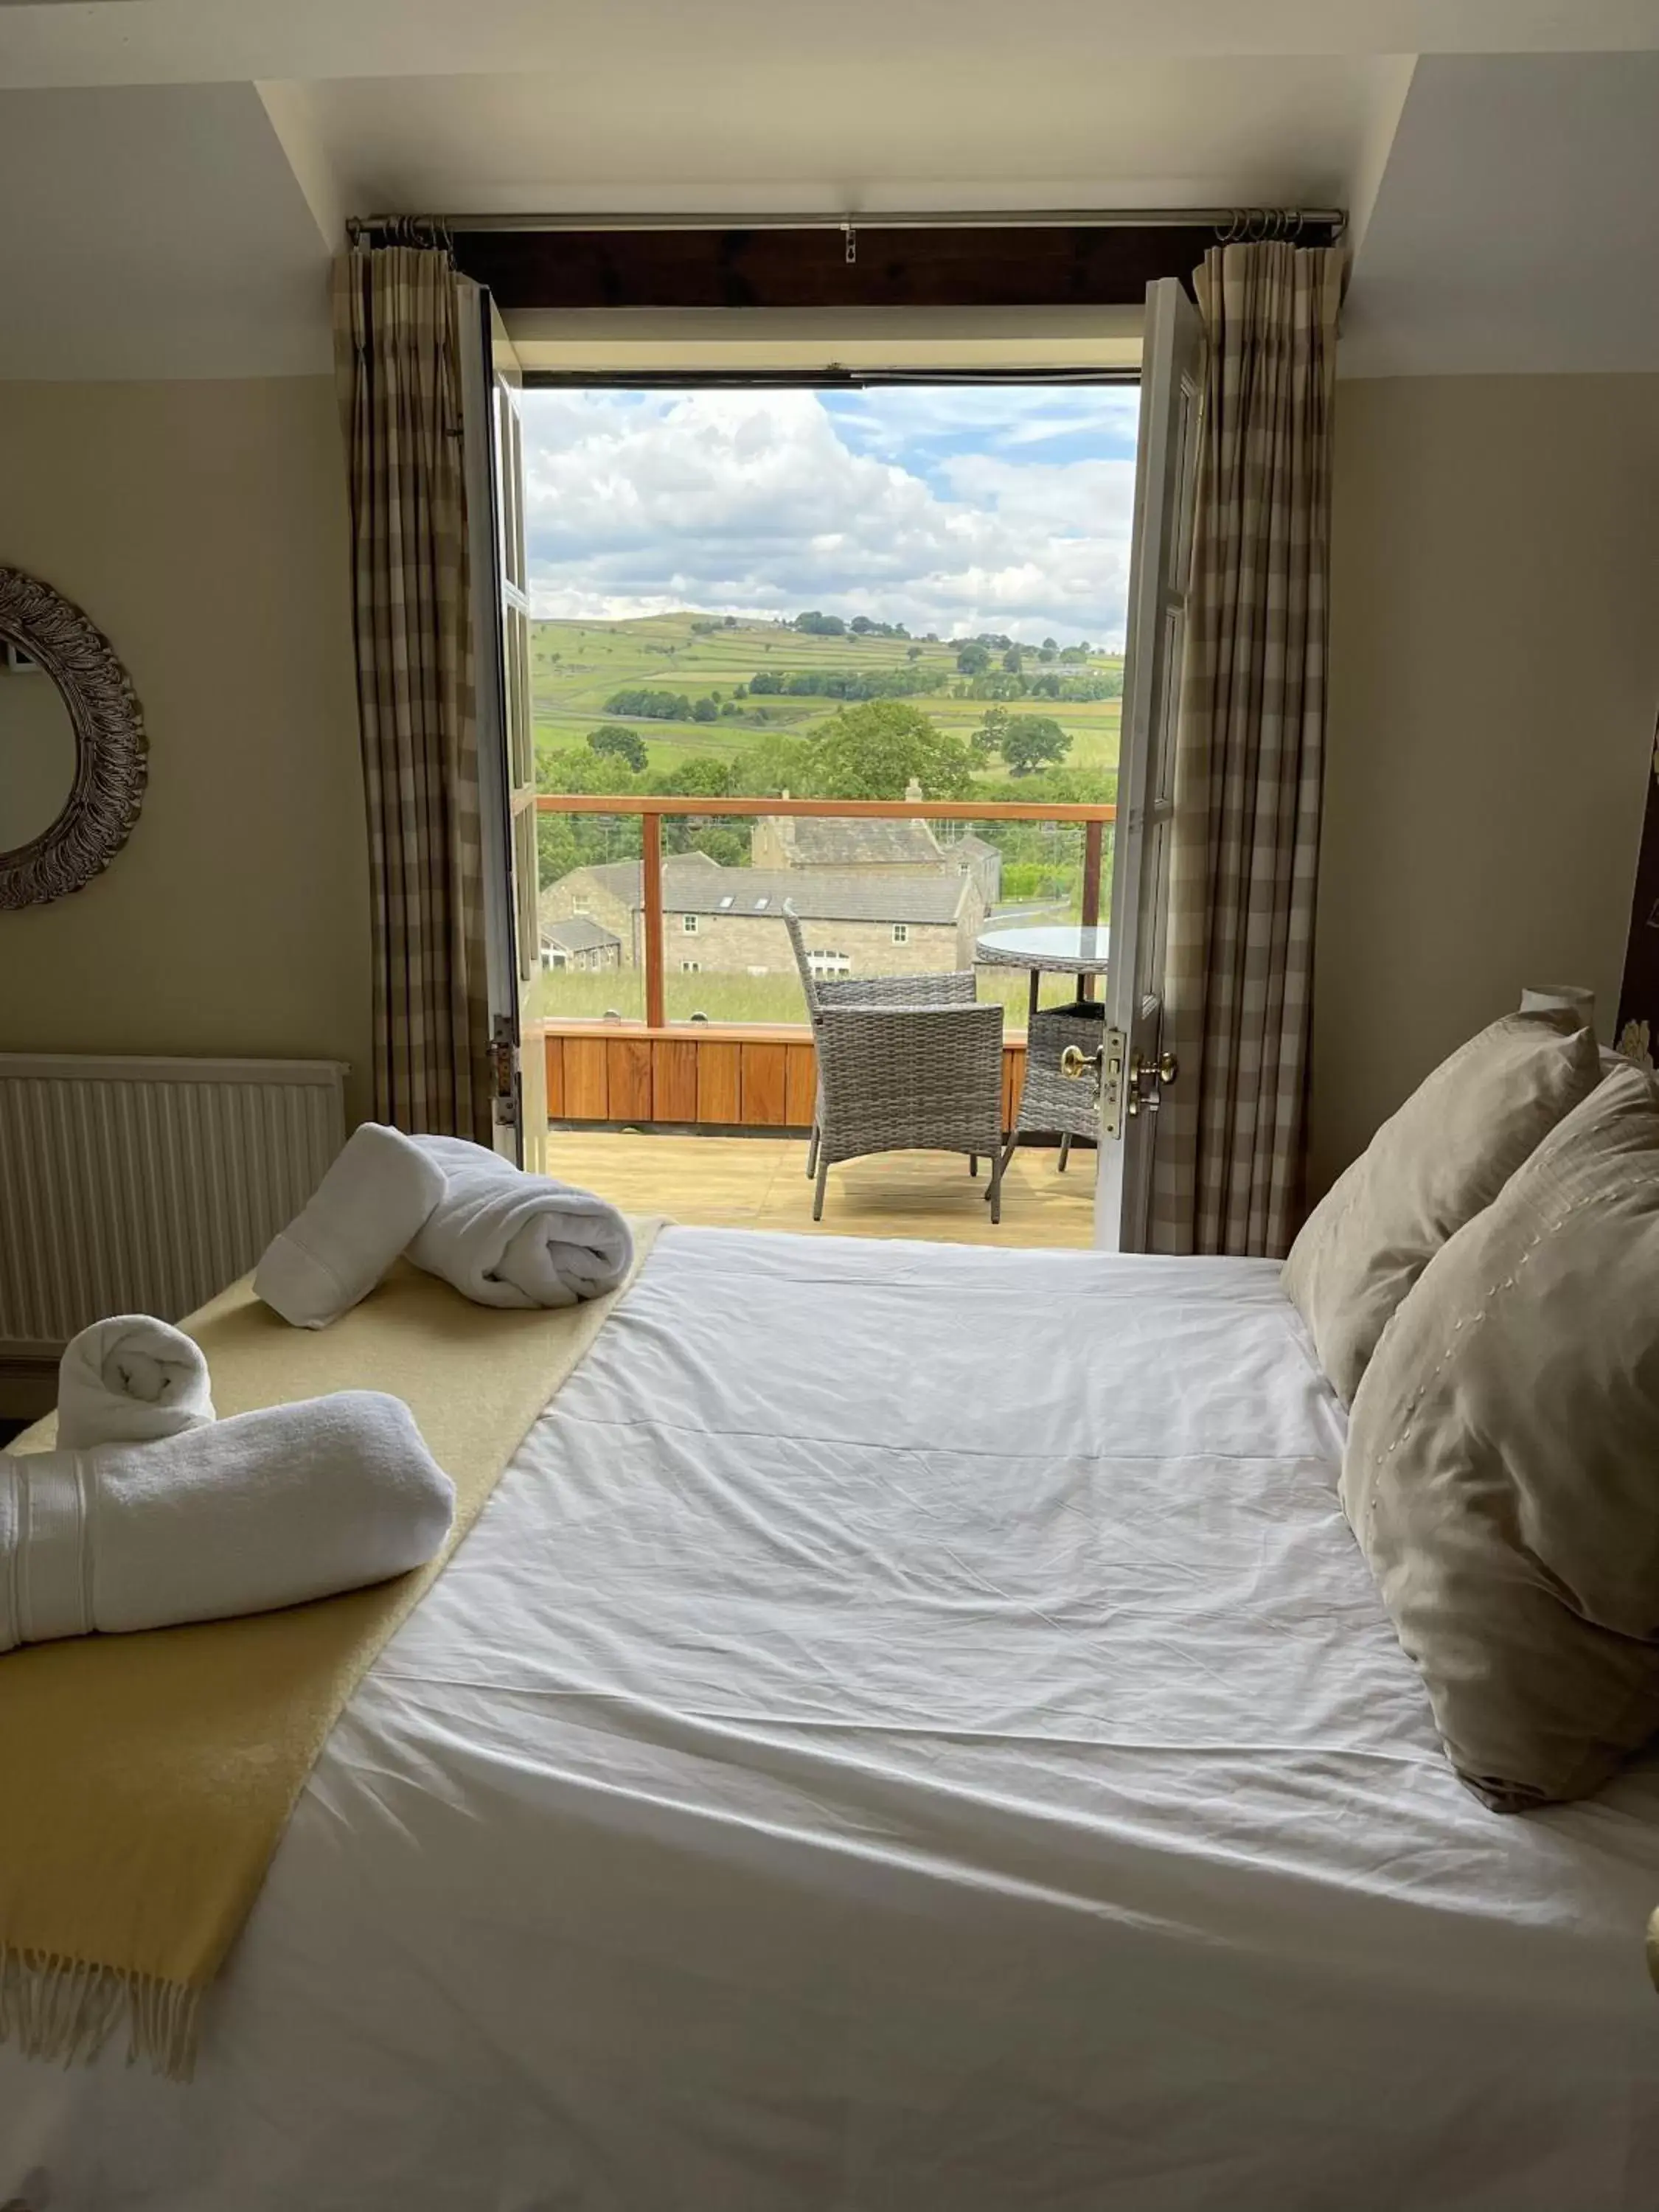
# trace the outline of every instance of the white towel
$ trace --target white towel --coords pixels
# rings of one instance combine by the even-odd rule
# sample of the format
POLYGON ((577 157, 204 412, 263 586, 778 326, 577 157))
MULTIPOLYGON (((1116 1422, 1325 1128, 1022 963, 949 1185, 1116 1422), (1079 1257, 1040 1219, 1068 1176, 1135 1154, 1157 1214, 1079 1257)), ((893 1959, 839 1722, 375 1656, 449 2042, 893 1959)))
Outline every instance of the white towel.
POLYGON ((477 1304, 511 1308, 566 1306, 609 1292, 623 1279, 633 1259, 632 1235, 621 1212, 597 1196, 546 1177, 527 1175, 483 1146, 458 1139, 423 1136, 413 1140, 443 1170, 444 1194, 407 1254, 418 1267, 441 1277, 477 1304))
POLYGON ((82 1449, 110 1443, 149 1441, 171 1437, 215 1420, 206 1361, 199 1347, 179 1329, 154 1316, 131 1315, 106 1318, 80 1332, 67 1346, 60 1361, 58 1407, 58 1443, 64 1449, 82 1449))
POLYGON ((0 1653, 22 1644, 97 1632, 130 1632, 270 1610, 373 1583, 424 1564, 440 1549, 454 1516, 454 1486, 429 1455, 408 1407, 383 1393, 353 1391, 246 1413, 152 1443, 26 1455, 0 1453, 0 1653))
POLYGON ((413 1238, 444 1193, 441 1168, 416 1142, 389 1126, 365 1122, 353 1133, 301 1215, 275 1238, 260 1260, 253 1279, 254 1292, 294 1326, 320 1329, 335 1321, 376 1287, 392 1262, 413 1238))

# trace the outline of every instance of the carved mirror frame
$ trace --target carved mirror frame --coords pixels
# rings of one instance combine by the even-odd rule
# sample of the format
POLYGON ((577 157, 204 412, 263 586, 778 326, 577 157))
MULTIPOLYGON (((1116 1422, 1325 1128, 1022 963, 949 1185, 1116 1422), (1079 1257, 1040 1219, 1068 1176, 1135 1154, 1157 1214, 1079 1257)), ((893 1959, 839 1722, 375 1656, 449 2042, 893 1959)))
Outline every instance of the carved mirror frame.
POLYGON ((69 714, 76 744, 76 769, 70 793, 55 820, 33 840, 0 854, 0 911, 46 902, 78 890, 108 866, 130 836, 141 808, 147 775, 147 748, 141 709, 126 672, 106 640, 81 610, 40 579, 18 569, 0 566, 0 641, 15 644, 55 684, 69 714))

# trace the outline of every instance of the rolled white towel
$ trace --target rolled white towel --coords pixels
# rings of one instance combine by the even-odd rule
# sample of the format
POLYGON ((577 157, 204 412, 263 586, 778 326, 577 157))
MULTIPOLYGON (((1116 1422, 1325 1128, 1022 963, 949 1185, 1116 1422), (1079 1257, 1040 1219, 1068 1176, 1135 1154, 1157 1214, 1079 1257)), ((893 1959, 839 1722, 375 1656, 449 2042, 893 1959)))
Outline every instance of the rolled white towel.
POLYGON ((292 1325, 317 1329, 327 1326, 369 1294, 421 1227, 444 1193, 444 1175, 437 1162, 414 1140, 391 1127, 367 1122, 355 1130, 300 1216, 274 1239, 259 1261, 253 1279, 254 1292, 292 1325))
POLYGON ((270 1610, 376 1582, 426 1563, 441 1547, 454 1518, 454 1486, 430 1455, 408 1407, 383 1393, 353 1391, 242 1414, 154 1443, 25 1455, 0 1453, 0 1653, 20 1644, 97 1632, 130 1632, 270 1610))
POLYGON ((412 1140, 442 1168, 444 1194, 408 1250, 416 1265, 446 1279, 474 1302, 503 1308, 561 1307, 602 1295, 620 1284, 633 1260, 633 1241, 627 1222, 616 1208, 593 1194, 543 1176, 525 1174, 486 1148, 459 1139, 423 1136, 412 1140))
POLYGON ((112 1443, 154 1441, 215 1421, 207 1364, 199 1346, 179 1329, 153 1316, 131 1315, 106 1318, 80 1332, 67 1346, 60 1360, 58 1409, 58 1443, 62 1449, 82 1449, 112 1443))

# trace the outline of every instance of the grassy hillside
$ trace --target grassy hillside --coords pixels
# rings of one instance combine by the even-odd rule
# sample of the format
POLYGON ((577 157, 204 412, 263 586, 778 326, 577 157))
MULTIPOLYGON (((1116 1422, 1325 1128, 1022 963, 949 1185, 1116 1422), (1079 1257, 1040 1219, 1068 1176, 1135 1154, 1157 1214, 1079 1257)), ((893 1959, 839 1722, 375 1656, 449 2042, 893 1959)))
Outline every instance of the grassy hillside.
MULTIPOLYGON (((831 698, 775 696, 733 701, 734 691, 758 673, 921 672, 937 679, 938 690, 915 696, 913 702, 945 730, 964 738, 980 724, 989 702, 953 698, 949 693, 959 683, 955 646, 882 638, 805 635, 770 622, 743 621, 727 627, 722 618, 686 611, 661 617, 614 622, 539 620, 532 625, 532 678, 536 738, 538 752, 582 746, 590 732, 604 721, 623 721, 645 740, 652 771, 666 771, 698 755, 730 759, 769 731, 807 736, 837 710, 840 702, 831 698), (605 702, 619 690, 642 686, 683 694, 692 707, 701 698, 739 710, 709 721, 663 721, 607 710, 605 702), (916 659, 909 658, 908 641, 921 645, 916 659)), ((1052 715, 1073 739, 1067 767, 1109 771, 1117 765, 1121 700, 1066 702, 1035 698, 1009 702, 1011 713, 1052 715)), ((1036 651, 1026 651, 1026 677, 1101 675, 1121 666, 1117 658, 1097 653, 1088 664, 1039 664, 1036 651)), ((983 770, 987 781, 1008 780, 1007 768, 994 760, 983 770)))

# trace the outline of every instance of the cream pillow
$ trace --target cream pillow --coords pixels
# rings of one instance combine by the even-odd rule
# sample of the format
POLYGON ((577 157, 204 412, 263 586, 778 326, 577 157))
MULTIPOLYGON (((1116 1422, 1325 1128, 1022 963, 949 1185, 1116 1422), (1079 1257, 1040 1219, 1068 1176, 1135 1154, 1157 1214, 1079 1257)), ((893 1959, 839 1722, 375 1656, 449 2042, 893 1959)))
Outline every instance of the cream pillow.
POLYGON ((1507 1015, 1478 1034, 1436 1069, 1386 1123, 1310 1215, 1285 1261, 1282 1285, 1310 1327, 1322 1366, 1345 1404, 1350 1403, 1382 1330, 1429 1260, 1445 1241, 1492 1200, 1545 1136, 1595 1087, 1602 1074, 1595 1036, 1560 1010, 1507 1015))
POLYGON ((1644 1072, 1627 1065, 1557 1127, 1496 1200, 1434 1257, 1391 1320, 1354 1399, 1340 1486, 1342 1501, 1407 1652, 1421 1669, 1448 1756, 1462 1778, 1493 1809, 1510 1812, 1588 1794, 1659 1729, 1659 1090, 1644 1072))

